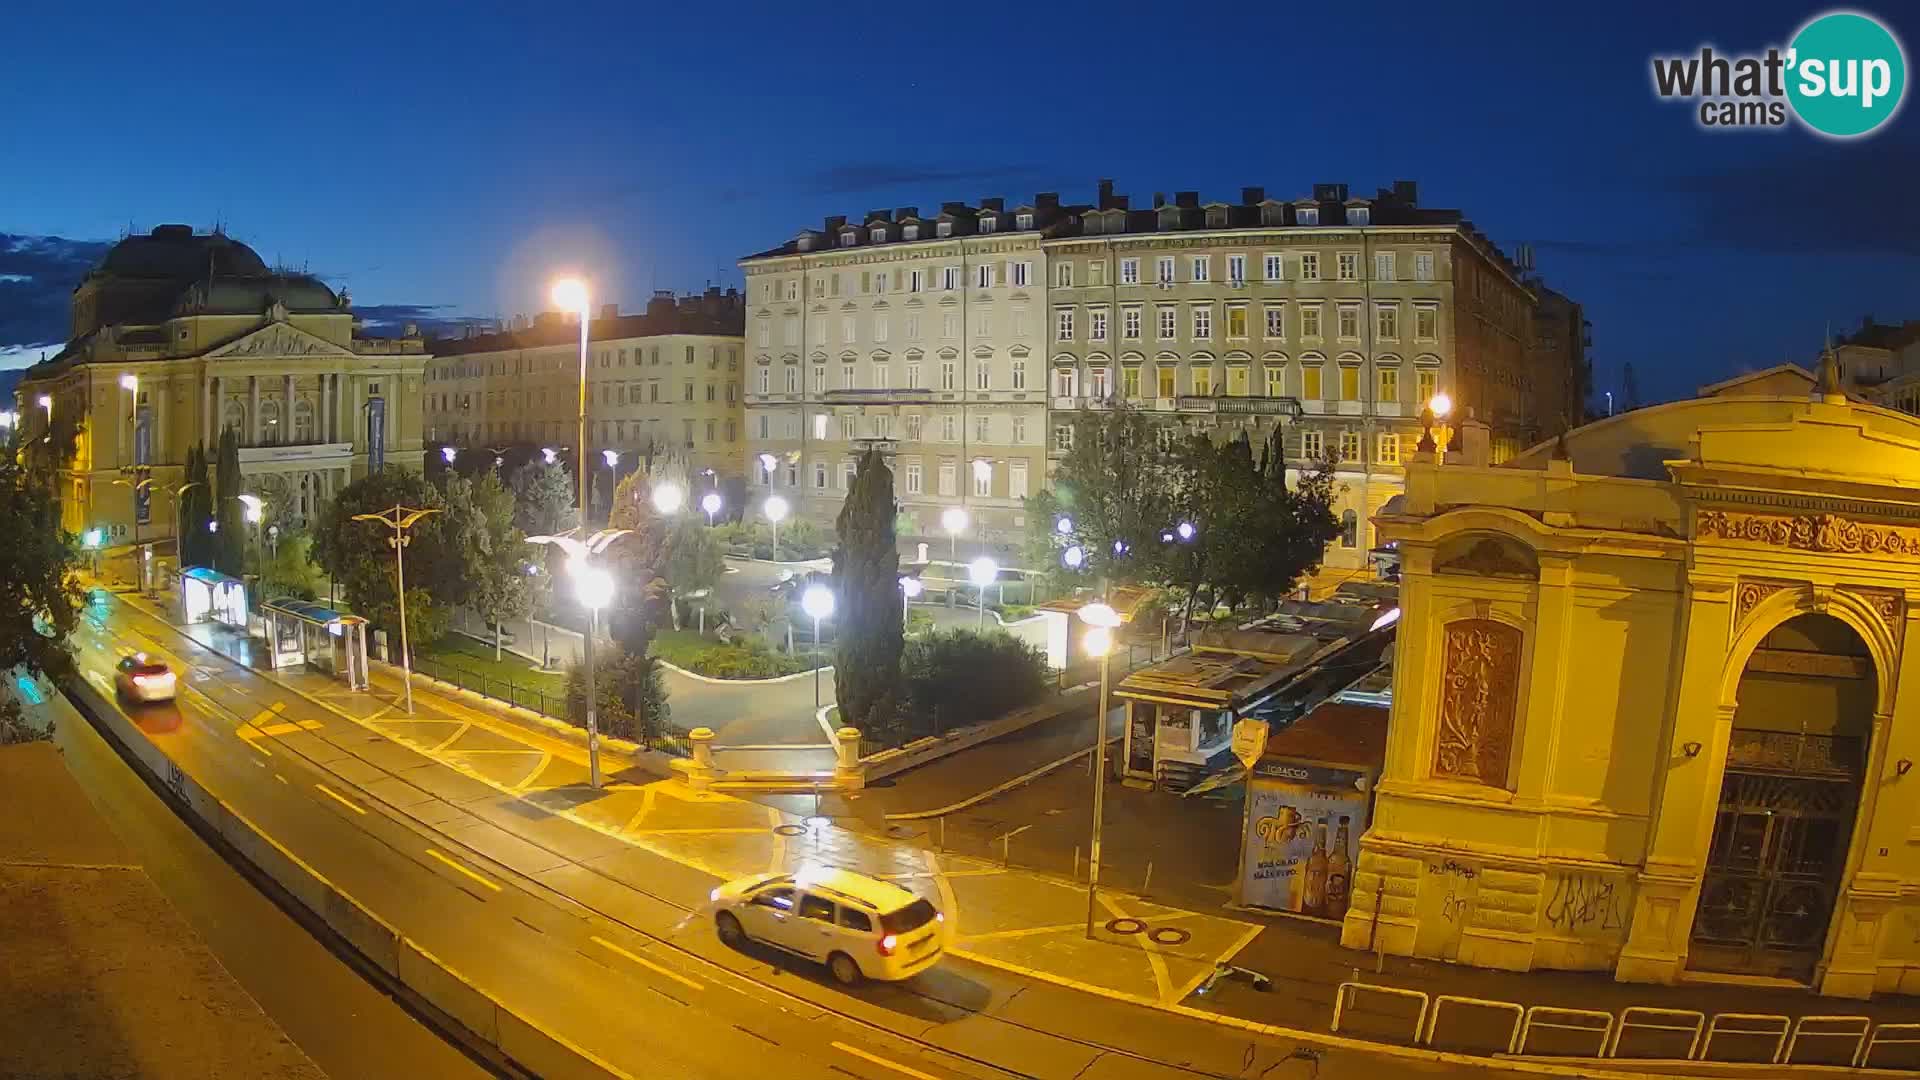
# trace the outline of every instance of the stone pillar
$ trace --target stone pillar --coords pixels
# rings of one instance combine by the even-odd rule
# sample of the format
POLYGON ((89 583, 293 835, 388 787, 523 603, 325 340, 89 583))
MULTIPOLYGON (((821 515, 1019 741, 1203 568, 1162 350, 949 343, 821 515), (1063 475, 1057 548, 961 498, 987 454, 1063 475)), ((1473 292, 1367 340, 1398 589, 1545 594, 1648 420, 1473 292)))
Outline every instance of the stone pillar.
POLYGON ((682 772, 689 786, 698 791, 708 790, 719 774, 714 762, 712 744, 716 736, 710 728, 699 727, 690 731, 687 736, 691 749, 691 760, 678 760, 672 763, 676 770, 682 772))
POLYGON ((860 762, 861 733, 853 727, 843 726, 835 732, 836 763, 834 776, 836 787, 844 791, 861 790, 864 786, 864 770, 860 762))
POLYGON ((202 392, 201 403, 203 411, 202 440, 202 448, 211 448, 214 444, 217 416, 223 404, 223 391, 222 376, 214 375, 209 380, 210 385, 202 392))
POLYGON ((282 444, 293 444, 296 440, 296 431, 294 415, 295 397, 295 378, 291 373, 283 377, 283 389, 282 430, 280 440, 282 444))
POLYGON ((247 446, 256 446, 260 444, 261 438, 260 409, 261 392, 260 376, 249 376, 250 411, 247 420, 247 446))
POLYGON ((321 376, 319 399, 320 437, 322 442, 331 443, 336 441, 334 426, 336 412, 333 398, 337 376, 331 373, 326 373, 321 376))

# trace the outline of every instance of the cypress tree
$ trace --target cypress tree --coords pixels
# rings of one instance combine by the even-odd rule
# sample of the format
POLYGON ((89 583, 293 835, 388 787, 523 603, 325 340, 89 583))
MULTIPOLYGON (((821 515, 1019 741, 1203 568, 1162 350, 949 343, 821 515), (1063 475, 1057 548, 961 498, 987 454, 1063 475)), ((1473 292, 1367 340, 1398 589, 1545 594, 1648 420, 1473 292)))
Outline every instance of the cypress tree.
POLYGON ((211 497, 207 489, 208 473, 204 446, 195 443, 188 451, 184 483, 192 486, 177 499, 175 528, 178 539, 178 569, 207 565, 207 533, 205 527, 211 497))
POLYGON ((897 725, 897 696, 903 639, 903 612, 895 529, 896 507, 892 473, 878 450, 870 447, 860 460, 854 482, 837 519, 838 545, 832 558, 836 605, 834 623, 837 640, 835 683, 842 722, 876 735, 897 725))
POLYGON ((232 427, 223 429, 219 442, 215 481, 214 519, 218 527, 211 544, 212 564, 220 572, 237 578, 244 573, 247 534, 242 505, 238 498, 242 491, 239 463, 237 434, 232 427))

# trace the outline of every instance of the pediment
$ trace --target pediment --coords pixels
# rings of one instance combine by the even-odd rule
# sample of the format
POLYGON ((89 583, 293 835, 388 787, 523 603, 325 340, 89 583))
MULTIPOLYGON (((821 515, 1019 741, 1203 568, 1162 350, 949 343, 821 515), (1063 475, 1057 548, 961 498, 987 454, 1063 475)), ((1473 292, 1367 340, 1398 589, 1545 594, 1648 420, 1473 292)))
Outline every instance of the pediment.
POLYGON ((333 356, 352 357, 352 352, 322 338, 285 323, 273 322, 249 332, 210 351, 207 357, 215 359, 333 356))

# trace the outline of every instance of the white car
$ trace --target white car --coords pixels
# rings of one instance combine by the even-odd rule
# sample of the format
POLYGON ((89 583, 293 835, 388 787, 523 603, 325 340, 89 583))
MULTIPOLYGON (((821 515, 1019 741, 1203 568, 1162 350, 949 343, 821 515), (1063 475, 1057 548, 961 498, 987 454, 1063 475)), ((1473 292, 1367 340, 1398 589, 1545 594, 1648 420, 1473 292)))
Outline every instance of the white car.
POLYGON ((716 929, 721 939, 733 947, 751 939, 826 965, 837 982, 852 986, 865 979, 899 982, 932 967, 945 949, 944 917, 929 901, 893 884, 841 869, 804 869, 795 875, 761 875, 725 883, 711 892, 716 929))
POLYGON ((128 700, 143 703, 174 701, 178 684, 175 675, 165 662, 151 659, 142 653, 124 656, 116 667, 115 682, 117 691, 128 700))

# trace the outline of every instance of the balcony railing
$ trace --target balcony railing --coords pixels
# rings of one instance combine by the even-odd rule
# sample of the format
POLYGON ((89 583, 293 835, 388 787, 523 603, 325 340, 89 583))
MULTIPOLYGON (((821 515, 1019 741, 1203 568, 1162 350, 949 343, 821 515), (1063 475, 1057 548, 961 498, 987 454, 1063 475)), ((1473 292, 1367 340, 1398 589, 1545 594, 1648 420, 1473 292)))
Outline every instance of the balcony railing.
POLYGON ((1275 415, 1299 417, 1303 410, 1297 399, 1289 397, 1247 396, 1199 396, 1185 395, 1177 398, 1179 411, 1236 415, 1275 415))
POLYGON ((824 402, 832 404, 874 404, 889 405, 912 404, 932 404, 934 391, 929 388, 874 388, 870 389, 843 389, 826 391, 822 396, 824 402))

